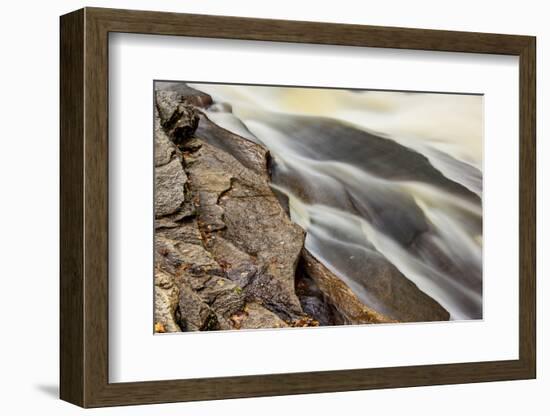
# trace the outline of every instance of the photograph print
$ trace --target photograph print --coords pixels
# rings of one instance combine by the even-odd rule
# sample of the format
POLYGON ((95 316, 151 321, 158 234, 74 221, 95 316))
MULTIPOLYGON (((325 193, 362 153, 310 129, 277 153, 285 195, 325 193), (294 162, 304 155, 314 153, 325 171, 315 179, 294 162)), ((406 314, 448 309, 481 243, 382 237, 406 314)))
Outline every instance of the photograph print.
POLYGON ((155 81, 153 98, 154 126, 154 333, 243 330, 475 320, 483 319, 482 253, 483 95, 436 92, 390 91, 308 87, 244 85, 191 82, 155 81))

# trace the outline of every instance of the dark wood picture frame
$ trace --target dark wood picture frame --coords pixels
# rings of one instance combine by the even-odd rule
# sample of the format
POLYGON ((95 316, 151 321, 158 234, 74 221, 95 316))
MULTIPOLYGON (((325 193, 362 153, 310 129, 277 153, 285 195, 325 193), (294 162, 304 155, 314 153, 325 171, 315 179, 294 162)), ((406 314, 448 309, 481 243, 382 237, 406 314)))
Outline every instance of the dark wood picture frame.
POLYGON ((92 8, 85 8, 60 17, 60 57, 61 71, 60 111, 61 115, 60 194, 60 395, 63 400, 85 407, 91 407, 262 396, 345 391, 369 389, 536 378, 536 279, 535 272, 536 234, 535 65, 536 41, 534 37, 523 36, 304 22, 92 8), (108 33, 115 32, 340 45, 511 55, 519 56, 520 76, 519 115, 520 199, 519 332, 519 359, 515 360, 282 374, 109 384, 108 372, 108 33))

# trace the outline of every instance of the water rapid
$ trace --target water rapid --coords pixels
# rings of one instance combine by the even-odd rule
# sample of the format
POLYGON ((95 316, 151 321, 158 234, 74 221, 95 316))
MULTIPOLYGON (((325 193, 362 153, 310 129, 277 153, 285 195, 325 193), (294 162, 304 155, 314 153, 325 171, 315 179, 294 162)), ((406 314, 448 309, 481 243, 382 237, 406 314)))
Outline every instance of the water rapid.
POLYGON ((347 284, 363 302, 383 312, 392 312, 374 287, 378 276, 396 269, 449 311, 453 320, 482 319, 482 97, 463 95, 266 87, 205 84, 190 85, 213 96, 215 104, 208 109, 207 116, 219 126, 265 146, 271 151, 272 187, 288 196, 292 220, 307 230, 306 248, 347 284))

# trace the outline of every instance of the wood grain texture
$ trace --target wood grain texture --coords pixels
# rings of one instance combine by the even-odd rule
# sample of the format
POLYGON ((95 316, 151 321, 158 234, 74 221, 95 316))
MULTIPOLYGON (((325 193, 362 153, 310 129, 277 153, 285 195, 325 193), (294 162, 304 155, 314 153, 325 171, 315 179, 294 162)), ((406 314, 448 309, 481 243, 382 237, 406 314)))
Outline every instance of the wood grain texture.
POLYGON ((114 32, 136 33, 234 39, 358 46, 462 52, 518 55, 529 42, 530 37, 525 36, 434 30, 342 24, 249 18, 142 11, 128 11, 112 9, 87 8, 86 11, 96 19, 101 21, 104 29, 114 32))
POLYGON ((533 37, 528 45, 523 49, 520 55, 520 101, 519 105, 520 123, 520 144, 519 148, 520 160, 520 170, 519 193, 520 197, 519 216, 520 247, 519 270, 519 295, 520 315, 519 319, 520 359, 528 370, 532 378, 536 378, 536 41, 533 37))
POLYGON ((84 222, 85 238, 84 271, 85 275, 84 284, 85 295, 84 311, 85 315, 84 330, 86 339, 84 352, 85 370, 84 384, 85 406, 96 401, 108 379, 108 217, 108 42, 108 32, 101 27, 101 21, 94 18, 85 8, 85 46, 84 56, 86 64, 84 68, 85 90, 84 94, 85 104, 84 153, 85 166, 84 177, 85 192, 84 199, 84 222))
POLYGON ((61 397, 69 402, 88 407, 342 391, 533 378, 536 374, 535 293, 535 201, 535 38, 524 36, 333 24, 91 8, 86 8, 61 17, 61 397), (516 55, 520 57, 520 238, 520 340, 518 360, 354 370, 129 383, 108 383, 108 36, 108 32, 117 32, 341 45, 516 55))
POLYGON ((60 122, 60 398, 79 405, 84 405, 83 380, 85 370, 82 352, 84 348, 84 321, 83 306, 84 302, 83 277, 84 232, 83 225, 83 201, 84 191, 83 176, 84 166, 83 149, 84 127, 84 80, 83 76, 84 62, 84 12, 80 10, 60 20, 60 113, 61 117, 60 122))

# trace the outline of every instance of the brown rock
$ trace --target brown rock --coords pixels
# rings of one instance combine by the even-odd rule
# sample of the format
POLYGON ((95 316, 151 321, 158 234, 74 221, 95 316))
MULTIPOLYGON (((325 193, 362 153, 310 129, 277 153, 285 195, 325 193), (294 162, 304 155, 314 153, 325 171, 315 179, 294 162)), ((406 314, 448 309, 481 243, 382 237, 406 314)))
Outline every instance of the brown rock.
POLYGON ((234 157, 241 164, 255 173, 264 177, 268 176, 268 162, 270 159, 269 152, 266 148, 233 133, 220 127, 211 121, 205 114, 200 113, 200 122, 196 131, 196 135, 210 144, 234 157))
POLYGON ((383 315, 363 304, 346 284, 329 270, 304 248, 303 253, 303 267, 308 276, 315 281, 319 288, 327 298, 331 304, 335 306, 346 324, 392 323, 396 321, 387 316, 383 315))
POLYGON ((208 94, 190 87, 184 83, 178 82, 155 82, 155 94, 157 107, 163 121, 168 120, 179 103, 185 103, 192 106, 200 108, 208 108, 212 103, 212 98, 208 94))
POLYGON ((187 176, 183 170, 180 160, 174 159, 171 162, 165 165, 155 168, 155 217, 160 217, 176 213, 182 206, 185 200, 184 186, 187 181, 187 176))
POLYGON ((165 133, 161 125, 160 118, 157 111, 155 109, 154 128, 155 145, 154 150, 155 166, 157 167, 162 166, 170 162, 172 158, 176 152, 175 146, 165 133))
POLYGON ((274 328, 283 328, 289 326, 275 314, 257 303, 251 302, 253 303, 248 303, 242 312, 233 316, 232 319, 233 326, 237 329, 251 329, 274 328))
POLYGON ((189 186, 192 191, 199 195, 198 215, 200 228, 208 248, 214 250, 219 260, 232 261, 223 253, 227 248, 233 257, 236 251, 241 252, 241 266, 245 265, 249 279, 243 288, 249 297, 259 300, 268 308, 285 319, 292 319, 304 314, 294 291, 294 277, 298 259, 304 240, 304 231, 291 221, 271 190, 266 176, 258 174, 244 166, 234 157, 196 137, 191 143, 201 142, 200 146, 194 146, 195 151, 184 150, 185 167, 190 179, 189 186), (226 241, 225 247, 220 246, 219 241, 226 241))
POLYGON ((219 264, 216 262, 212 256, 202 245, 192 242, 173 240, 166 238, 160 234, 155 237, 155 265, 162 270, 175 276, 179 276, 184 271, 196 277, 207 276, 205 277, 216 276, 223 276, 223 271, 219 264))
POLYGON ((198 112, 192 107, 182 103, 177 105, 171 117, 162 123, 163 128, 176 146, 180 146, 184 144, 186 140, 190 139, 193 135, 198 126, 199 120, 198 112))
POLYGON ((188 219, 188 218, 175 222, 171 222, 164 227, 163 223, 158 223, 158 228, 155 232, 155 236, 177 241, 183 241, 190 244, 202 245, 202 237, 199 231, 196 218, 193 217, 188 219))
POLYGON ((180 284, 179 311, 181 316, 180 320, 183 331, 200 331, 220 329, 220 323, 216 314, 191 288, 184 284, 180 284))
POLYGON ((154 318, 157 330, 155 332, 181 332, 181 329, 175 319, 175 313, 178 306, 179 298, 179 289, 174 283, 172 276, 159 270, 155 270, 155 284, 154 293, 155 297, 154 306, 154 318))

